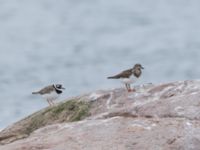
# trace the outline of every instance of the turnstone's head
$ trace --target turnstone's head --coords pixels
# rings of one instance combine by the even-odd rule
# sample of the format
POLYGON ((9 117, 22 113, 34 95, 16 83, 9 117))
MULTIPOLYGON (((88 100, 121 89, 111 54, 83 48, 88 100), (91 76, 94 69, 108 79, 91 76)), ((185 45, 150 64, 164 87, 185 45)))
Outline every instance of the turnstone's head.
POLYGON ((140 64, 135 64, 133 68, 134 69, 144 69, 144 67, 140 64))
POLYGON ((62 85, 63 84, 55 84, 54 86, 56 90, 60 90, 61 91, 65 89, 62 85))

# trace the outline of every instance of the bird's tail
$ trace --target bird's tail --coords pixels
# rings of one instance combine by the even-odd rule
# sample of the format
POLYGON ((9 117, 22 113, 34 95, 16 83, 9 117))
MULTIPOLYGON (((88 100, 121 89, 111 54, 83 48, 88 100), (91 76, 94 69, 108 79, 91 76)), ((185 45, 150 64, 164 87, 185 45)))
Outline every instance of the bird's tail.
POLYGON ((114 76, 109 76, 111 77, 107 77, 107 79, 118 79, 118 77, 114 76))
POLYGON ((39 92, 32 92, 32 94, 39 94, 39 92))

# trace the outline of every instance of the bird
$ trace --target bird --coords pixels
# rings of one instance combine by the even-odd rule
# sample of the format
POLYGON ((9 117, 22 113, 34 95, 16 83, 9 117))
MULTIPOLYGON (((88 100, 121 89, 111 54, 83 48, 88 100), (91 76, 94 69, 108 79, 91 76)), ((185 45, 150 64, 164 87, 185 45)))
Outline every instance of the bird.
POLYGON ((131 84, 135 82, 142 74, 142 70, 140 70, 145 68, 140 64, 138 63, 133 66, 135 67, 125 70, 118 74, 113 76, 107 77, 109 79, 121 79, 124 84, 125 84, 126 88, 128 91, 129 92, 136 91, 133 89, 131 89, 131 84))
POLYGON ((61 85, 63 84, 51 84, 53 85, 49 85, 36 92, 32 92, 32 94, 39 94, 45 99, 46 99, 49 105, 50 106, 54 105, 54 102, 53 101, 57 99, 62 93, 65 88, 61 85))

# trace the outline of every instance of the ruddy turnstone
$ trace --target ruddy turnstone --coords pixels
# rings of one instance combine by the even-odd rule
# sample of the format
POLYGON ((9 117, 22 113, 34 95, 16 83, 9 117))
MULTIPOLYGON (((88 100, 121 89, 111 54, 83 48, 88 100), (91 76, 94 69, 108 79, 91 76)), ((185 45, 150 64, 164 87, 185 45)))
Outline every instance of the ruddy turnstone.
POLYGON ((54 103, 53 101, 56 100, 63 91, 62 90, 66 89, 60 84, 54 84, 52 85, 47 86, 40 90, 36 92, 32 92, 32 94, 39 94, 43 96, 41 97, 44 97, 47 101, 50 106, 55 104, 54 103))
POLYGON ((135 64, 133 68, 123 71, 120 73, 114 76, 108 77, 108 79, 122 79, 122 81, 125 85, 127 90, 128 90, 128 92, 134 91, 134 89, 131 90, 131 84, 135 82, 141 75, 142 74, 142 70, 140 69, 144 69, 141 64, 135 64))

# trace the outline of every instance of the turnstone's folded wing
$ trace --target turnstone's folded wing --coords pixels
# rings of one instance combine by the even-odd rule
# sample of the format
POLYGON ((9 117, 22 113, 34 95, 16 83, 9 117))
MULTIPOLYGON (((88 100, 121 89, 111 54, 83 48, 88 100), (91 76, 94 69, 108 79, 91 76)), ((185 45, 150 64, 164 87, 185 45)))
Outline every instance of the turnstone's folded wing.
POLYGON ((126 70, 114 76, 108 77, 108 79, 114 79, 125 78, 129 78, 132 74, 132 69, 127 69, 129 70, 126 70))

